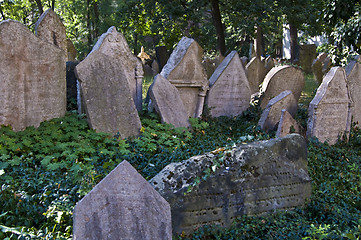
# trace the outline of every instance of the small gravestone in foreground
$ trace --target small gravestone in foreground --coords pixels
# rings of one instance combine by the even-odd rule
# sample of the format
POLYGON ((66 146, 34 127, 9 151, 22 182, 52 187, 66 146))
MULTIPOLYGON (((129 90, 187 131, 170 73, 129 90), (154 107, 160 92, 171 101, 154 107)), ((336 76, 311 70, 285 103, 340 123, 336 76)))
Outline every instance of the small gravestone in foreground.
POLYGON ((299 127, 297 122, 292 116, 286 109, 282 109, 281 115, 276 133, 276 137, 283 137, 291 133, 299 133, 299 127))
POLYGON ((353 122, 357 122, 358 124, 356 125, 361 126, 361 57, 358 55, 346 66, 345 71, 346 69, 347 81, 347 85, 350 95, 351 101, 351 105, 349 110, 351 114, 353 122))
POLYGON ((171 215, 170 206, 164 199, 127 161, 123 161, 88 193, 85 197, 78 202, 74 209, 73 240, 93 240, 97 239, 118 240, 138 240, 142 239, 149 240, 157 239, 164 240, 172 240, 171 215))
POLYGON ((304 205, 306 200, 311 194, 311 180, 308 174, 307 163, 307 145, 303 137, 297 134, 292 134, 285 137, 247 144, 243 144, 233 148, 230 152, 225 152, 221 154, 221 150, 194 157, 178 163, 172 163, 168 165, 150 181, 154 187, 169 203, 171 207, 173 232, 189 234, 197 228, 203 225, 218 224, 227 227, 238 217, 244 215, 261 215, 273 212, 277 210, 287 210, 304 205))

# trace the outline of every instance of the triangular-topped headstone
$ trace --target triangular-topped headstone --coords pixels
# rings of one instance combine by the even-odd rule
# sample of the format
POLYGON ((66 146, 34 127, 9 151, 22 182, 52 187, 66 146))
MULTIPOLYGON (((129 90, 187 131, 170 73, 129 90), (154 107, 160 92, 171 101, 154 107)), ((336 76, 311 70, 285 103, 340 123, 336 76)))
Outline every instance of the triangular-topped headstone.
POLYGON ((250 61, 246 66, 247 75, 249 83, 252 93, 255 93, 259 91, 259 86, 263 81, 264 78, 266 74, 266 70, 264 64, 260 58, 261 57, 253 57, 250 61))
POLYGON ((276 137, 283 137, 291 133, 299 133, 299 127, 297 122, 286 109, 282 109, 281 115, 276 133, 276 137))

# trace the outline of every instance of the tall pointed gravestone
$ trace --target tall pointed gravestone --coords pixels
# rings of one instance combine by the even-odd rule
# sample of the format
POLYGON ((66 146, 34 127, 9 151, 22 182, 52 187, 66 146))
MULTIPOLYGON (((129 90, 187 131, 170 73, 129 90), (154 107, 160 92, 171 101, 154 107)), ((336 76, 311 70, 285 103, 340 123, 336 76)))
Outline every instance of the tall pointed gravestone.
POLYGON ((172 240, 171 213, 169 204, 127 161, 123 161, 88 193, 85 197, 78 202, 74 209, 73 236, 73 240, 93 240, 98 239, 121 240, 159 239, 172 240))
POLYGON ((222 62, 217 68, 210 78, 210 89, 207 95, 206 103, 210 110, 210 112, 213 117, 224 116, 235 116, 240 114, 248 108, 249 106, 251 95, 251 91, 244 68, 236 51, 232 51, 222 62))
POLYGON ((263 110, 266 107, 270 99, 278 95, 282 92, 286 90, 291 90, 297 102, 300 97, 304 86, 304 76, 302 70, 288 65, 284 65, 282 66, 278 66, 271 69, 266 76, 262 85, 261 89, 261 93, 263 94, 260 105, 263 110))
POLYGON ((308 109, 309 117, 307 127, 307 136, 311 137, 314 136, 318 138, 321 142, 327 141, 331 145, 337 142, 338 137, 342 135, 349 130, 350 124, 350 117, 348 112, 350 101, 346 81, 346 71, 341 67, 333 67, 324 78, 322 83, 319 87, 315 96, 311 102, 308 109))
POLYGON ((347 84, 351 100, 351 105, 349 110, 351 114, 353 122, 357 122, 358 124, 356 125, 361 126, 361 59, 360 55, 358 55, 346 66, 347 84))
POLYGON ((263 82, 266 72, 266 70, 264 64, 260 58, 261 57, 253 57, 250 61, 246 66, 247 75, 252 94, 258 92, 259 90, 259 85, 263 82))
POLYGON ((183 37, 180 41, 168 60, 167 64, 162 68, 161 75, 168 79, 178 90, 187 112, 187 115, 191 117, 198 117, 202 114, 205 96, 208 89, 208 82, 206 73, 201 62, 203 51, 199 44, 192 39, 185 37, 183 37))
POLYGON ((37 37, 21 23, 11 20, 0 22, 0 54, 1 58, 0 63, 0 100, 1 104, 0 109, 0 125, 11 125, 15 131, 23 130, 28 126, 33 126, 38 127, 41 122, 50 119, 64 116, 66 111, 66 53, 61 49, 47 42, 43 41, 37 37))

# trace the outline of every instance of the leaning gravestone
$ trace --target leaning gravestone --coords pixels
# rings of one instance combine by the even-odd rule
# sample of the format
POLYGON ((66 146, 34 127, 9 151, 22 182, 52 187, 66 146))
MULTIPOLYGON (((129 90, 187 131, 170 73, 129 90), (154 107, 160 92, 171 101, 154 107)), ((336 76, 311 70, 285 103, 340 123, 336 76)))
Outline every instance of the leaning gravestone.
POLYGON ((234 148, 228 153, 219 154, 220 150, 194 157, 178 163, 172 163, 168 165, 150 181, 154 187, 169 203, 171 207, 173 232, 189 234, 195 229, 203 225, 219 224, 226 227, 230 225, 236 218, 242 215, 257 215, 271 213, 277 210, 287 210, 304 205, 305 201, 311 194, 311 180, 308 175, 307 162, 307 148, 305 139, 297 134, 292 134, 285 137, 247 144, 242 144, 234 148), (197 185, 197 180, 201 179, 197 185), (220 157, 224 156, 223 161, 220 157))
POLYGON ((68 43, 66 37, 66 29, 60 19, 52 9, 49 9, 43 13, 35 24, 35 33, 39 38, 56 46, 60 48, 65 52, 67 53, 68 43))
POLYGON ((109 56, 97 50, 93 50, 85 59, 76 66, 76 71, 77 77, 81 84, 82 94, 85 104, 85 109, 90 127, 94 129, 98 132, 106 132, 114 135, 118 133, 122 139, 131 136, 135 136, 140 134, 141 124, 125 74, 119 63, 109 56))
POLYGON ((315 96, 311 102, 308 109, 309 116, 307 126, 307 136, 311 137, 314 136, 318 138, 321 142, 327 141, 331 145, 336 143, 339 136, 348 131, 350 126, 350 117, 348 112, 350 101, 346 81, 346 74, 344 69, 340 67, 333 67, 324 78, 322 83, 319 87, 315 96))
POLYGON ((252 93, 252 94, 258 92, 259 90, 259 85, 263 82, 265 75, 266 70, 264 64, 260 58, 261 57, 253 57, 250 61, 246 66, 247 76, 252 93))
POLYGON ((152 83, 152 87, 150 88, 149 95, 156 112, 160 115, 161 121, 172 124, 176 127, 189 127, 190 125, 188 121, 188 117, 184 106, 178 91, 175 86, 174 86, 166 79, 162 75, 158 74, 155 78, 154 82, 152 83))
POLYGON ((172 53, 167 63, 162 70, 161 75, 168 79, 178 90, 189 117, 198 117, 202 114, 204 101, 208 87, 208 82, 206 73, 201 62, 203 51, 199 44, 192 39, 185 37, 183 37, 180 41, 175 49, 172 53))
POLYGON ((0 125, 11 125, 15 131, 20 131, 29 126, 33 126, 38 127, 41 122, 47 120, 64 116, 66 111, 66 55, 63 50, 38 38, 28 29, 22 24, 16 21, 10 20, 0 22, 0 84, 1 97, 0 116, 0 125))
POLYGON ((286 109, 282 109, 281 115, 276 133, 276 137, 283 137, 291 133, 299 133, 299 127, 297 122, 292 116, 286 109))
POLYGON ((263 110, 266 107, 270 99, 277 95, 286 90, 291 90, 297 102, 301 95, 304 85, 304 76, 302 70, 288 65, 282 65, 284 66, 279 66, 272 68, 270 72, 266 76, 261 88, 261 93, 263 94, 260 105, 263 110))
POLYGON ((88 240, 101 239, 118 240, 122 239, 126 240, 153 239, 172 239, 171 216, 170 206, 136 170, 127 161, 123 161, 88 193, 87 195, 78 202, 74 209, 73 240, 88 240))
POLYGON ((114 63, 119 65, 119 67, 123 69, 125 74, 123 77, 127 79, 129 86, 131 90, 133 100, 138 111, 142 110, 142 82, 144 74, 143 69, 142 62, 135 56, 131 52, 125 38, 121 33, 117 32, 115 26, 109 28, 107 32, 101 35, 101 36, 95 45, 92 51, 96 50, 110 57, 114 63))
POLYGON ((281 115, 282 109, 287 109, 288 112, 293 116, 295 116, 298 108, 297 102, 292 92, 288 90, 286 90, 270 100, 268 104, 262 113, 261 117, 258 123, 258 125, 262 127, 260 128, 266 131, 270 131, 275 130, 280 119, 281 115))
POLYGON ((239 57, 236 51, 232 51, 221 63, 214 72, 209 81, 210 83, 210 89, 206 98, 206 103, 210 109, 210 113, 213 117, 226 116, 236 116, 240 114, 249 107, 251 96, 251 89, 250 89, 246 74, 239 57))
POLYGON ((349 110, 351 114, 353 122, 357 122, 358 124, 356 125, 361 126, 361 104, 360 106, 361 100, 361 59, 359 55, 358 55, 346 66, 345 71, 346 69, 347 81, 347 85, 349 92, 351 100, 351 105, 349 110))

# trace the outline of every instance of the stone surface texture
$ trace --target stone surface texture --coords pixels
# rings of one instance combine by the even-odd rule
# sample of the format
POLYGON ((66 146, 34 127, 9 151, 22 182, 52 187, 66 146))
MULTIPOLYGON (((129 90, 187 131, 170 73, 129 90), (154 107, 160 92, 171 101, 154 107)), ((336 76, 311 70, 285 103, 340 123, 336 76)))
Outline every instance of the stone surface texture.
POLYGON ((339 136, 349 130, 350 124, 349 108, 350 100, 346 82, 346 73, 344 69, 340 67, 333 67, 324 78, 322 83, 317 90, 317 92, 310 104, 308 112, 309 116, 307 126, 307 136, 311 137, 315 136, 322 142, 327 141, 330 145, 335 144, 339 136))
POLYGON ((125 74, 124 76, 127 80, 129 84, 132 93, 132 97, 135 103, 137 109, 139 112, 142 108, 142 83, 144 74, 142 62, 135 56, 132 53, 124 37, 121 33, 117 32, 116 28, 114 26, 109 28, 107 32, 101 35, 101 36, 95 45, 92 51, 98 51, 110 57, 119 67, 123 69, 125 74))
POLYGON ((159 194, 127 161, 123 161, 88 193, 87 195, 78 202, 74 209, 73 240, 93 240, 97 239, 112 240, 135 240, 172 239, 171 216, 170 205, 159 194))
POLYGON ((297 122, 292 116, 286 109, 282 109, 281 115, 276 133, 276 137, 283 137, 291 133, 299 133, 299 126, 297 122))
POLYGON ((251 96, 251 91, 245 71, 238 55, 236 51, 232 51, 222 62, 217 68, 209 80, 210 84, 210 89, 206 98, 206 104, 210 110, 210 114, 214 117, 225 116, 236 116, 240 114, 249 107, 251 96))
POLYGON ((274 59, 270 56, 268 56, 265 60, 265 75, 274 67, 275 67, 274 59))
POLYGON ((82 94, 85 104, 85 109, 90 127, 94 129, 98 132, 106 132, 114 135, 118 133, 122 139, 131 136, 135 136, 140 133, 141 125, 139 117, 132 97, 132 93, 129 87, 127 79, 123 70, 117 62, 107 55, 97 50, 93 50, 85 59, 76 66, 76 71, 77 77, 81 84, 82 94))
POLYGON ((154 187, 170 204, 172 213, 172 225, 174 233, 179 233, 183 231, 187 234, 191 233, 194 229, 206 224, 219 224, 223 226, 228 226, 238 217, 242 215, 260 215, 274 212, 276 210, 286 210, 303 205, 305 201, 311 194, 311 180, 308 175, 307 162, 307 148, 305 139, 297 134, 292 134, 285 137, 247 144, 242 144, 224 153, 224 159, 219 159, 224 148, 177 163, 168 164, 159 174, 149 181, 154 187), (199 183, 195 185, 196 179, 201 179, 199 183), (207 176, 206 172, 211 172, 207 176))
POLYGON ((287 90, 270 100, 268 104, 264 110, 263 111, 260 119, 258 123, 258 124, 262 129, 266 131, 270 131, 275 130, 280 119, 281 115, 282 109, 287 109, 288 112, 293 116, 295 116, 297 112, 298 106, 297 102, 294 96, 290 90, 287 90))
POLYGON ((73 43, 70 39, 67 39, 67 50, 68 60, 66 61, 76 61, 77 53, 77 51, 73 43))
POLYGON ((323 79, 322 64, 322 62, 318 59, 317 58, 315 59, 314 60, 312 64, 312 71, 316 80, 319 84, 321 84, 323 79))
POLYGON ((357 126, 361 127, 361 59, 360 55, 358 55, 346 66, 347 84, 351 101, 350 109, 349 110, 352 117, 352 121, 358 123, 357 126))
POLYGON ((272 68, 270 72, 266 76, 261 88, 261 93, 263 94, 260 105, 263 110, 266 107, 270 99, 278 95, 282 92, 286 90, 291 90, 297 102, 304 87, 304 76, 302 70, 288 65, 282 65, 284 66, 279 66, 272 68))
POLYGON ((14 131, 20 131, 29 126, 38 127, 41 122, 50 119, 64 116, 66 111, 66 55, 63 50, 38 38, 28 29, 21 23, 11 20, 0 22, 0 80, 1 101, 0 112, 0 125, 11 125, 14 131))
POLYGON ((266 71, 265 66, 261 59, 258 57, 253 57, 250 61, 246 66, 247 76, 252 93, 252 94, 258 92, 259 90, 259 86, 263 81, 266 74, 266 71))
POLYGON ((208 87, 208 82, 206 73, 201 62, 203 51, 199 44, 192 39, 185 37, 183 37, 178 44, 172 53, 167 63, 163 68, 161 72, 161 75, 168 79, 174 86, 176 86, 180 94, 188 116, 193 117, 198 117, 202 114, 204 101, 208 87))
POLYGON ((314 44, 306 44, 304 45, 300 45, 299 48, 300 46, 299 52, 300 50, 300 57, 299 55, 300 64, 306 74, 312 73, 312 63, 313 61, 316 57, 316 45, 314 44))
POLYGON ((170 123, 176 127, 189 127, 190 125, 188 121, 188 117, 184 106, 179 93, 176 87, 172 85, 169 81, 162 76, 163 75, 158 74, 155 78, 154 82, 152 83, 152 87, 150 88, 149 95, 155 110, 160 116, 162 122, 170 123))

